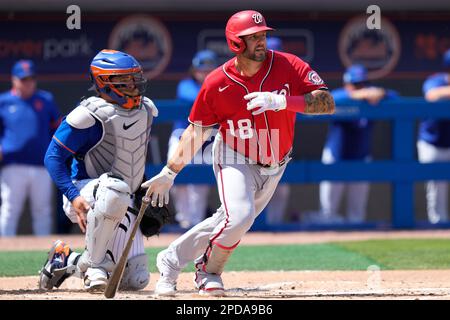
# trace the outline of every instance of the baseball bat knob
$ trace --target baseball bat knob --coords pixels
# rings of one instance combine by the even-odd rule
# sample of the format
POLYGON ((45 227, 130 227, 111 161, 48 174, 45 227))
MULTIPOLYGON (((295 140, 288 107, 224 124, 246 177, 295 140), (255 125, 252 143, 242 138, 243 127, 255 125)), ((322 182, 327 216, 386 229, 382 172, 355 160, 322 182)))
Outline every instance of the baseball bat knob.
POLYGON ((142 202, 147 203, 145 204, 149 204, 151 200, 150 197, 145 196, 142 198, 142 202))

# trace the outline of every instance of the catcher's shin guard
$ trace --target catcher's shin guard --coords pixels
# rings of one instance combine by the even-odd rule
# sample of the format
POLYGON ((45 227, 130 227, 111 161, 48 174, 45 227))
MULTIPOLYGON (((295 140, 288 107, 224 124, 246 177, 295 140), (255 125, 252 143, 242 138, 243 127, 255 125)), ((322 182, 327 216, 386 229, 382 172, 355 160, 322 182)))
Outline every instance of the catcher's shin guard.
POLYGON ((87 218, 86 243, 90 267, 101 267, 111 272, 110 268, 111 264, 106 261, 106 254, 108 245, 120 223, 126 213, 127 209, 131 202, 130 193, 130 187, 122 180, 118 177, 107 174, 102 174, 99 179, 99 183, 95 193, 95 201, 94 208, 88 212, 87 218))
POLYGON ((134 291, 144 289, 148 284, 150 280, 150 274, 148 268, 148 258, 146 254, 138 255, 128 259, 127 263, 120 285, 119 290, 127 290, 134 291))

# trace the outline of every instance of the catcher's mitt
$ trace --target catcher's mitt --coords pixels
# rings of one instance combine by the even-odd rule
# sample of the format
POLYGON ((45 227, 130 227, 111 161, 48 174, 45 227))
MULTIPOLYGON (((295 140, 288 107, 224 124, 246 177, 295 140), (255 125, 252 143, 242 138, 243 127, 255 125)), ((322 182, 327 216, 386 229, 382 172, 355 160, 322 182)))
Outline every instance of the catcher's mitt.
MULTIPOLYGON (((165 204, 163 207, 152 207, 150 204, 146 209, 143 217, 140 224, 140 228, 144 236, 149 237, 159 234, 161 229, 164 225, 173 221, 173 215, 165 204)), ((137 209, 140 209, 142 201, 142 197, 145 195, 146 189, 139 189, 135 194, 135 205, 137 209)))

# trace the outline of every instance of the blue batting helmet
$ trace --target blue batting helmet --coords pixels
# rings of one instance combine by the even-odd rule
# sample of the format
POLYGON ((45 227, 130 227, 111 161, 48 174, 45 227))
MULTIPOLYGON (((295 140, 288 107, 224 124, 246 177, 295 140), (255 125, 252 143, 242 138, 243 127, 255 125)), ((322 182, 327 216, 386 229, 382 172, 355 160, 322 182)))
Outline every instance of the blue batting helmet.
POLYGON ((105 94, 123 108, 130 109, 140 106, 143 94, 146 87, 146 80, 143 75, 143 71, 141 66, 134 57, 126 53, 114 50, 108 50, 104 49, 97 54, 93 59, 90 66, 90 75, 97 91, 101 93, 105 94), (127 78, 118 80, 113 78, 120 76, 130 76, 127 78))

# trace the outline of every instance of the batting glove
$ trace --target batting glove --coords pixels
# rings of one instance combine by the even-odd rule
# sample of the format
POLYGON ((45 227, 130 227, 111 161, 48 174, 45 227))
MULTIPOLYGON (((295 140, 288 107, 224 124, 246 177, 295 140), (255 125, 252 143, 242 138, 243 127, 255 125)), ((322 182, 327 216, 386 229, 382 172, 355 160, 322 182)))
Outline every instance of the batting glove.
POLYGON ((247 110, 252 110, 260 108, 252 112, 253 115, 257 115, 269 110, 276 111, 282 110, 286 108, 286 99, 285 95, 281 95, 268 92, 252 92, 243 97, 245 98, 243 99, 250 100, 247 104, 247 110))
POLYGON ((169 191, 173 184, 177 173, 171 170, 166 166, 165 166, 160 173, 149 180, 141 184, 141 188, 149 188, 149 195, 151 198, 151 204, 154 208, 158 202, 158 207, 163 207, 163 205, 169 203, 169 191))

